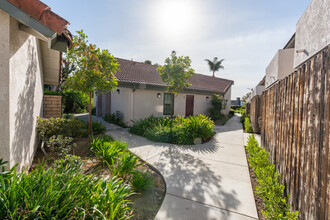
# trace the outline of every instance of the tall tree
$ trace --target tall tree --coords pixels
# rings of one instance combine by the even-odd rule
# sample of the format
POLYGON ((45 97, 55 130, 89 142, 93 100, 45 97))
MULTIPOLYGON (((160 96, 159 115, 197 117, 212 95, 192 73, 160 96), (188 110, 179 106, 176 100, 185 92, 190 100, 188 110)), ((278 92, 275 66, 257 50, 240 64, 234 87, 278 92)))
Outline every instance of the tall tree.
POLYGON ((81 31, 77 31, 77 35, 74 36, 73 41, 73 45, 72 49, 67 52, 66 57, 69 63, 75 67, 65 82, 65 86, 70 89, 83 92, 89 96, 89 128, 88 130, 90 135, 92 133, 92 129, 91 110, 91 103, 93 92, 96 91, 100 94, 113 91, 116 89, 117 81, 116 76, 115 78, 116 73, 119 69, 119 65, 116 59, 110 54, 108 50, 101 50, 94 44, 89 43, 86 36, 82 30, 81 31))
POLYGON ((213 61, 209 60, 210 59, 205 59, 205 60, 208 64, 211 72, 212 70, 213 74, 213 77, 215 77, 215 72, 221 70, 219 69, 224 69, 224 66, 222 66, 222 61, 223 63, 224 59, 218 60, 218 58, 216 57, 214 57, 213 61))
MULTIPOLYGON (((187 56, 178 56, 176 55, 176 51, 172 51, 171 56, 167 58, 166 58, 164 66, 160 66, 156 69, 159 71, 161 78, 162 82, 166 85, 167 85, 167 89, 170 93, 175 94, 182 91, 190 86, 189 80, 195 73, 194 69, 191 68, 191 61, 189 57, 187 56)), ((173 113, 170 115, 173 116, 173 113)))
POLYGON ((144 63, 146 64, 150 64, 151 66, 152 62, 153 61, 148 60, 145 60, 144 63))

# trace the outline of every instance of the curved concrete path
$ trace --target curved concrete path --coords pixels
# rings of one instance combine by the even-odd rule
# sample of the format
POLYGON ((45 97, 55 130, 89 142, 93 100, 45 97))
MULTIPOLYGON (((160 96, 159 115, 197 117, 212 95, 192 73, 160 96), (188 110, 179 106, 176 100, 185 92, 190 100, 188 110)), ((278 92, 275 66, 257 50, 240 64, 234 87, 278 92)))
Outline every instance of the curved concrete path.
MULTIPOLYGON (((204 144, 189 146, 184 146, 152 142, 142 137, 130 134, 127 129, 123 129, 117 126, 104 122, 101 118, 93 117, 93 120, 99 120, 107 126, 107 133, 114 137, 115 139, 124 141, 129 144, 129 149, 136 154, 159 170, 165 180, 167 187, 166 195, 162 205, 155 219, 170 219, 177 220, 182 219, 190 220, 215 219, 223 220, 258 219, 248 168, 244 147, 244 139, 242 127, 238 116, 234 116, 223 126, 216 126, 216 134, 212 140, 204 144)), ((79 116, 85 119, 87 116, 79 116)))

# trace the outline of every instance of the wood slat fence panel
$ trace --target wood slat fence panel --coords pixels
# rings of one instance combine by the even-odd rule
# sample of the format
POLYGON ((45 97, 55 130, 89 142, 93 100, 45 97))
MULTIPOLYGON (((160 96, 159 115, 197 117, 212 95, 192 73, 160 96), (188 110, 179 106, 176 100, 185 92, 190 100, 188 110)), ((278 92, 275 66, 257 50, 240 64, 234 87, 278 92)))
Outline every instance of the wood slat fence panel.
POLYGON ((330 46, 328 46, 303 64, 291 75, 280 81, 271 88, 265 91, 261 97, 256 97, 251 100, 251 107, 250 112, 252 125, 257 126, 257 117, 261 117, 261 126, 260 128, 262 144, 270 154, 271 161, 275 164, 276 168, 281 174, 281 180, 286 188, 286 193, 290 194, 289 200, 292 205, 293 210, 300 210, 299 218, 307 220, 320 219, 330 219, 330 151, 329 146, 330 132, 330 103, 329 99, 330 87, 330 46))

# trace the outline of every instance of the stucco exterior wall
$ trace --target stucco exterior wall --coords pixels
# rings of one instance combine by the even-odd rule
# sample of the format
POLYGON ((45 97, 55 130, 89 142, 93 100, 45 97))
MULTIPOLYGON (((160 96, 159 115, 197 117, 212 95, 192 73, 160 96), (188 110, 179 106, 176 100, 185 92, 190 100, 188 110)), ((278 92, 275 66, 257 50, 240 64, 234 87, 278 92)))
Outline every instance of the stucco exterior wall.
POLYGON ((265 86, 258 86, 260 85, 256 86, 253 90, 251 94, 251 98, 252 98, 258 95, 262 95, 262 92, 265 91, 265 86))
POLYGON ((9 90, 10 92, 9 83, 9 55, 10 47, 9 49, 10 28, 9 30, 10 24, 10 16, 6 13, 0 9, 0 68, 0 125, 1 130, 0 135, 0 158, 9 161, 9 148, 10 144, 9 137, 10 132, 9 131, 9 90))
POLYGON ((227 91, 224 96, 224 99, 226 103, 226 107, 225 108, 222 112, 223 114, 228 115, 231 107, 230 108, 231 104, 231 88, 233 87, 230 87, 227 91))
POLYGON ((48 42, 43 41, 39 39, 40 49, 42 57, 44 81, 45 84, 54 85, 58 85, 59 81, 60 63, 60 52, 55 50, 49 49, 48 46, 48 42))
POLYGON ((133 90, 129 88, 118 87, 118 88, 120 92, 115 91, 112 93, 111 94, 111 113, 116 113, 116 111, 121 111, 123 114, 123 119, 125 123, 130 124, 131 118, 132 120, 131 111, 131 102, 133 90))
POLYGON ((297 50, 305 50, 305 52, 295 53, 294 60, 294 67, 298 66, 314 55, 326 46, 330 44, 330 0, 313 0, 297 23, 296 27, 295 48, 297 50))
MULTIPOLYGON (((151 90, 141 89, 136 89, 133 93, 133 89, 129 88, 118 87, 120 92, 114 91, 116 92, 111 93, 111 113, 116 113, 116 111, 122 112, 124 121, 126 124, 131 125, 131 120, 137 120, 142 119, 151 115, 158 116, 156 117, 163 116, 163 111, 164 91, 151 90), (160 93, 160 97, 158 99, 157 94, 160 93)), ((180 93, 175 96, 174 101, 174 115, 185 116, 186 104, 186 95, 194 95, 194 115, 204 114, 209 115, 208 110, 210 106, 211 95, 189 94, 184 93, 180 93), (209 97, 208 101, 205 97, 209 97)), ((231 88, 225 93, 224 99, 228 100, 226 106, 225 110, 223 112, 224 114, 228 114, 230 110, 231 88)), ((105 100, 103 98, 102 109, 106 104, 105 100)), ((93 105, 98 106, 95 100, 93 105)))
POLYGON ((265 87, 268 88, 277 81, 282 79, 289 75, 293 72, 294 68, 293 69, 294 61, 294 48, 289 48, 291 49, 282 49, 278 51, 270 63, 267 67, 266 70, 265 87))
POLYGON ((21 170, 29 166, 32 161, 37 144, 36 125, 37 116, 43 115, 42 114, 43 85, 41 59, 38 40, 34 37, 18 29, 18 22, 12 18, 10 20, 10 58, 9 62, 10 78, 9 82, 10 92, 10 101, 9 105, 10 111, 9 117, 10 123, 10 166, 20 163, 17 169, 21 170))

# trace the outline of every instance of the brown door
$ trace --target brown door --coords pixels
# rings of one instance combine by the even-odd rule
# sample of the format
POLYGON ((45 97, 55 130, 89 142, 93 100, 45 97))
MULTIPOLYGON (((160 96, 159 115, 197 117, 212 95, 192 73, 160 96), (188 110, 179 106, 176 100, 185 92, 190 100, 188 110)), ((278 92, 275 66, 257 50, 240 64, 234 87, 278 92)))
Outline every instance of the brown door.
POLYGON ((193 115, 194 111, 193 113, 194 105, 194 96, 192 95, 186 95, 186 117, 192 115, 193 115))

